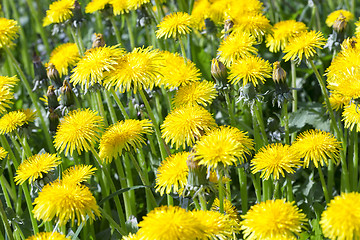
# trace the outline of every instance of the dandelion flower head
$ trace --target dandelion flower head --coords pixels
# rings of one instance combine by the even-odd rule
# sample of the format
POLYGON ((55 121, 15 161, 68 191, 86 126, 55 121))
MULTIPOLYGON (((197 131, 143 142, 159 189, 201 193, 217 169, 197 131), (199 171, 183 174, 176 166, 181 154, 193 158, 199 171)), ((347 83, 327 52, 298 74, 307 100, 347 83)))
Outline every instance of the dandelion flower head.
POLYGON ((129 119, 117 122, 109 127, 102 136, 100 141, 99 150, 100 150, 99 155, 102 160, 106 162, 110 162, 114 159, 121 155, 123 150, 128 151, 132 149, 136 149, 141 147, 145 142, 144 134, 150 134, 153 132, 152 127, 152 123, 148 119, 140 120, 129 119))
POLYGON ((88 3, 85 9, 85 13, 93 13, 97 11, 102 10, 110 3, 110 0, 92 0, 92 1, 88 3))
POLYGON ((251 169, 253 174, 261 171, 260 177, 265 179, 265 180, 269 179, 270 175, 273 174, 274 179, 280 179, 280 174, 285 178, 285 172, 292 174, 296 171, 292 168, 298 168, 303 165, 299 155, 291 149, 289 145, 285 145, 278 143, 275 144, 270 144, 262 148, 256 153, 254 157, 251 161, 251 169))
POLYGON ((61 158, 57 156, 54 154, 45 153, 43 154, 37 154, 30 157, 20 164, 16 171, 15 182, 18 184, 22 184, 26 181, 28 180, 30 184, 39 178, 43 178, 46 174, 54 170, 61 162, 61 158))
POLYGON ((360 237, 360 193, 354 192, 349 193, 343 193, 339 196, 337 196, 333 199, 332 199, 323 213, 322 212, 320 223, 324 236, 332 240, 345 240, 356 239, 360 237))
POLYGON ((299 152, 301 158, 304 158, 304 167, 308 167, 311 160, 316 168, 319 168, 319 162, 321 166, 328 165, 328 159, 332 159, 331 160, 336 163, 338 161, 339 157, 340 142, 338 142, 336 138, 331 134, 327 132, 320 130, 315 130, 311 129, 300 134, 295 141, 292 146, 294 150, 299 152))
POLYGON ((195 217, 189 212, 182 208, 175 206, 163 206, 156 208, 143 217, 143 219, 138 225, 140 228, 137 234, 143 239, 156 239, 160 240, 175 239, 203 239, 204 237, 202 230, 204 230, 197 224, 195 217))
POLYGON ((11 105, 13 102, 14 95, 13 92, 8 89, 4 87, 0 87, 0 114, 4 113, 8 110, 7 109, 11 107, 11 105))
POLYGON ((305 214, 292 202, 286 202, 280 198, 275 200, 268 200, 252 206, 246 215, 240 216, 244 219, 241 223, 241 228, 243 231, 244 239, 263 239, 267 240, 276 239, 282 240, 297 239, 303 228, 307 220, 305 214))
POLYGON ((0 134, 7 134, 24 125, 25 123, 26 125, 26 115, 23 111, 17 110, 19 111, 13 111, 6 114, 0 118, 0 134))
POLYGON ((78 225, 86 220, 87 215, 92 223, 96 216, 100 217, 100 213, 99 208, 94 197, 90 191, 89 188, 84 185, 72 184, 64 183, 60 181, 57 181, 50 184, 45 185, 33 203, 35 207, 34 206, 33 212, 34 216, 37 220, 50 221, 55 217, 60 226, 65 225, 70 219, 73 226, 76 219, 78 225))
POLYGON ((74 9, 75 0, 59 0, 54 2, 49 6, 49 10, 46 11, 46 16, 43 20, 43 26, 47 26, 54 23, 61 23, 72 18, 73 14, 72 10, 74 9))
POLYGON ((72 184, 72 183, 76 184, 80 184, 88 180, 94 174, 97 169, 91 165, 75 165, 75 166, 68 168, 63 172, 62 179, 63 183, 68 184, 72 184))
POLYGON ((17 21, 10 19, 4 18, 0 18, 0 48, 3 48, 4 46, 8 46, 7 47, 11 45, 12 41, 18 37, 18 33, 20 28, 17 22, 17 21))
POLYGON ((0 147, 0 160, 3 160, 7 155, 8 154, 6 150, 2 147, 0 147))
POLYGON ((80 155, 82 151, 88 151, 93 148, 95 143, 100 137, 100 133, 102 130, 103 125, 103 121, 102 117, 98 116, 96 112, 89 109, 79 109, 70 112, 62 119, 57 129, 56 134, 54 138, 54 146, 60 153, 63 152, 67 155, 69 154, 72 155, 75 148, 80 155))
POLYGON ((76 66, 72 71, 73 73, 70 78, 70 82, 75 85, 80 84, 83 88, 96 83, 102 84, 103 79, 105 75, 104 73, 113 70, 116 64, 118 59, 124 54, 124 50, 119 48, 116 46, 104 46, 90 49, 86 51, 84 55, 79 61, 76 66))
POLYGON ((230 66, 230 70, 229 79, 232 84, 237 84, 241 80, 243 86, 250 82, 256 87, 259 83, 259 82, 264 83, 266 78, 272 78, 272 69, 271 65, 268 61, 256 56, 249 56, 243 58, 236 61, 230 66))
POLYGON ((112 70, 106 77, 103 84, 107 87, 114 87, 121 92, 128 91, 132 90, 135 94, 137 91, 137 89, 141 89, 145 88, 150 89, 154 86, 160 71, 162 59, 161 56, 157 50, 152 50, 150 46, 147 48, 136 48, 131 52, 123 56, 117 61, 112 70))
POLYGON ((316 48, 322 49, 322 46, 326 44, 325 43, 326 40, 321 32, 311 31, 304 31, 299 34, 295 37, 290 39, 287 46, 284 49, 285 56, 282 58, 286 61, 292 60, 296 60, 301 61, 303 58, 308 59, 312 58, 316 53, 316 48))
POLYGON ((176 38, 182 36, 180 35, 185 35, 191 32, 192 23, 192 19, 191 17, 188 13, 182 12, 178 12, 174 13, 171 13, 171 14, 164 17, 161 22, 157 25, 158 29, 157 31, 156 29, 156 36, 158 39, 161 38, 176 38))
POLYGON ((329 98, 330 103, 333 110, 338 111, 340 109, 341 109, 346 105, 350 103, 351 98, 345 97, 338 93, 332 93, 329 98))
POLYGON ((149 0, 127 0, 128 8, 130 10, 135 10, 139 8, 145 4, 151 1, 149 0))
POLYGON ((350 22, 349 21, 354 19, 354 15, 351 12, 346 10, 341 9, 339 10, 334 11, 327 16, 326 22, 325 22, 328 27, 332 27, 336 20, 342 15, 345 19, 346 22, 350 22))
POLYGON ((66 236, 58 232, 54 231, 55 232, 41 232, 33 236, 27 238, 26 240, 70 240, 66 236))
POLYGON ((188 84, 192 82, 200 81, 200 75, 201 77, 200 71, 193 62, 189 60, 185 63, 183 58, 177 53, 174 54, 166 51, 161 53, 163 58, 163 62, 162 66, 160 70, 160 74, 157 85, 162 85, 166 88, 173 88, 188 84))
MULTIPOLYGON (((356 126, 356 131, 359 132, 360 132, 360 109, 356 104, 352 103, 350 104, 345 106, 342 115, 342 121, 344 121, 345 128, 348 128, 351 132, 356 126)), ((0 121, 1 123, 1 118, 0 121)))
MULTIPOLYGON (((232 219, 237 222, 240 222, 237 211, 236 207, 227 199, 225 198, 223 203, 224 207, 224 213, 230 217, 232 219)), ((221 212, 220 211, 220 200, 217 198, 216 198, 213 203, 211 209, 213 211, 221 212)))
POLYGON ((10 77, 4 76, 0 76, 0 88, 11 89, 13 89, 19 81, 19 80, 16 76, 10 77))
POLYGON ((182 86, 177 90, 172 103, 176 107, 174 108, 179 107, 183 105, 197 105, 197 104, 205 106, 212 103, 212 101, 217 97, 217 93, 214 82, 204 81, 200 81, 202 82, 194 82, 187 85, 182 86))
POLYGON ((253 54, 257 54, 258 50, 253 45, 257 44, 256 40, 253 36, 246 32, 242 32, 238 31, 240 32, 235 32, 231 33, 228 37, 223 40, 220 45, 218 51, 219 60, 227 66, 229 66, 235 61, 253 54))
POLYGON ((59 73, 60 77, 63 75, 67 75, 68 73, 69 68, 75 66, 78 61, 80 60, 80 56, 78 50, 78 49, 75 43, 66 43, 60 45, 53 50, 50 56, 49 62, 54 64, 59 73))
POLYGON ((218 165, 226 167, 232 165, 238 161, 241 163, 243 162, 247 153, 250 153, 250 151, 253 147, 253 143, 245 134, 245 133, 233 127, 225 127, 223 126, 219 128, 209 132, 198 141, 195 146, 196 153, 195 154, 195 160, 199 160, 198 165, 205 165, 209 169, 217 169, 218 165))
POLYGON ((177 193, 187 185, 188 172, 189 170, 187 164, 187 160, 189 156, 189 152, 179 152, 168 157, 163 161, 162 161, 160 166, 157 170, 156 184, 155 189, 156 187, 156 192, 160 192, 161 197, 164 193, 169 194, 172 192, 177 193))
POLYGON ((172 111, 167 115, 161 127, 162 136, 167 144, 170 142, 172 147, 175 143, 175 148, 177 149, 181 146, 187 145, 188 146, 192 146, 195 141, 203 134, 215 127, 216 127, 215 119, 212 116, 210 112, 203 108, 199 106, 183 106, 172 111))
POLYGON ((121 240, 139 240, 142 238, 137 234, 128 233, 130 234, 126 236, 123 236, 121 240))
POLYGON ((301 22, 298 22, 294 20, 284 20, 286 21, 281 21, 277 23, 273 26, 272 33, 273 34, 268 34, 266 37, 266 46, 269 48, 270 52, 278 52, 283 50, 287 45, 289 40, 298 34, 307 30, 307 28, 305 24, 301 22))

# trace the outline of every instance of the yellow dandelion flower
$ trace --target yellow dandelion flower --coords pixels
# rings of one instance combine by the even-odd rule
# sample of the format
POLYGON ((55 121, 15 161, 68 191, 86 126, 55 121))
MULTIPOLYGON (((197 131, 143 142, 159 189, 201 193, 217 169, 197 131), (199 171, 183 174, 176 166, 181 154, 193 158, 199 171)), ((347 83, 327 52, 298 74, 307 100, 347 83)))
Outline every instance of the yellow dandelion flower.
POLYGON ((329 99, 331 106, 333 110, 338 111, 340 109, 341 109, 346 105, 350 103, 351 98, 345 97, 340 94, 336 93, 334 93, 330 95, 329 99))
MULTIPOLYGON (((262 2, 258 0, 227 0, 225 2, 227 6, 226 13, 227 15, 232 16, 235 18, 240 15, 252 13, 253 14, 258 13, 256 14, 261 14, 263 11, 264 7, 262 2)), ((222 0, 217 0, 220 3, 225 1, 222 0)))
POLYGON ((307 30, 307 28, 305 24, 301 22, 298 22, 294 20, 287 20, 285 21, 281 21, 277 23, 273 26, 273 30, 272 34, 268 34, 266 37, 266 45, 269 49, 270 52, 278 52, 283 50, 287 45, 289 40, 298 34, 307 30))
POLYGON ((199 106, 183 106, 172 111, 167 115, 162 125, 161 124, 162 137, 165 141, 167 143, 171 142, 171 146, 175 145, 176 150, 181 146, 187 145, 188 146, 192 146, 195 141, 204 133, 210 130, 216 126, 215 121, 210 112, 203 108, 199 106))
POLYGON ((273 239, 284 240, 293 239, 297 239, 307 221, 306 216, 295 204, 295 202, 285 202, 285 200, 279 199, 274 200, 269 200, 252 206, 246 215, 240 216, 244 219, 241 223, 241 228, 243 231, 244 239, 264 239, 268 240, 273 239))
POLYGON ((7 155, 8 154, 6 150, 2 147, 0 147, 0 160, 3 160, 7 155))
POLYGON ((28 109, 24 109, 22 110, 26 116, 25 121, 26 124, 30 123, 28 122, 33 122, 35 120, 36 116, 36 110, 28 109))
POLYGON ((299 152, 301 158, 304 158, 304 167, 308 167, 311 160, 316 168, 319 168, 319 162, 321 166, 328 165, 328 159, 331 159, 334 163, 338 162, 339 156, 340 142, 338 142, 336 138, 331 134, 327 132, 319 130, 315 130, 311 129, 300 134, 295 141, 292 146, 293 149, 299 152))
POLYGON ((129 7, 128 0, 110 0, 109 4, 110 3, 112 5, 113 9, 113 13, 115 16, 129 12, 129 7))
POLYGON ((155 239, 159 240, 176 239, 187 239, 191 240, 200 239, 204 239, 204 235, 202 231, 203 230, 201 226, 198 226, 196 219, 191 213, 182 208, 175 206, 162 206, 155 209, 148 213, 138 225, 140 228, 137 234, 142 239, 155 239))
POLYGON ((110 4, 110 0, 92 0, 92 1, 88 3, 85 9, 85 13, 93 13, 97 11, 102 10, 106 7, 106 5, 110 4))
POLYGON ((110 126, 102 136, 100 141, 99 150, 99 155, 102 160, 108 163, 114 159, 121 155, 123 150, 128 151, 132 149, 136 149, 141 147, 141 145, 145 143, 145 138, 142 136, 145 134, 150 134, 153 132, 152 127, 152 123, 148 119, 140 120, 128 119, 123 121, 120 121, 110 126))
POLYGON ((7 111, 6 109, 10 108, 12 103, 13 103, 14 96, 13 92, 8 89, 4 87, 0 87, 0 114, 2 114, 6 112, 7 111))
POLYGON ((256 87, 259 83, 259 82, 264 83, 266 78, 272 78, 272 68, 270 63, 266 60, 261 59, 260 57, 254 56, 249 56, 243 58, 236 61, 230 66, 230 70, 229 79, 232 84, 237 84, 241 79, 243 87, 250 82, 256 87))
POLYGON ((72 18, 73 14, 72 10, 74 9, 75 0, 61 0, 54 2, 49 6, 49 10, 46 11, 46 16, 43 20, 43 26, 47 26, 54 23, 61 23, 72 18))
POLYGON ((360 75, 360 68, 356 67, 356 69, 348 68, 342 70, 348 72, 342 72, 334 76, 335 77, 329 81, 331 81, 328 87, 330 89, 334 92, 349 99, 356 99, 360 97, 360 85, 359 81, 360 75))
POLYGON ((349 193, 343 193, 339 196, 336 196, 328 205, 325 211, 322 212, 320 223, 324 236, 332 240, 349 240, 356 239, 360 238, 360 193, 354 192, 349 193))
POLYGON ((283 52, 287 54, 282 58, 286 61, 293 60, 300 60, 300 62, 303 58, 308 59, 313 57, 316 53, 316 48, 322 49, 322 46, 326 44, 325 43, 326 40, 321 32, 309 31, 304 31, 299 34, 295 37, 290 39, 287 46, 285 48, 283 52))
POLYGON ((137 91, 137 89, 141 89, 146 88, 151 89, 155 83, 160 70, 161 56, 157 50, 152 50, 150 46, 149 48, 136 48, 130 53, 128 53, 119 59, 111 72, 107 76, 104 81, 104 85, 109 88, 110 87, 114 87, 121 92, 128 91, 132 90, 135 94, 137 91))
POLYGON ((46 184, 33 203, 35 206, 33 210, 34 217, 38 220, 51 221, 55 216, 60 226, 65 225, 70 219, 73 226, 76 219, 78 225, 86 220, 87 215, 92 223, 96 216, 100 217, 100 213, 99 208, 94 197, 90 191, 89 188, 83 185, 62 183, 61 181, 57 181, 50 184, 46 184))
POLYGON ((18 32, 20 28, 17 22, 17 21, 11 19, 1 18, 0 19, 0 48, 4 47, 5 46, 10 46, 13 40, 17 38, 18 36, 18 32))
POLYGON ((78 61, 80 60, 80 56, 78 50, 78 49, 75 43, 64 43, 66 44, 62 44, 57 47, 52 51, 50 56, 49 63, 53 63, 58 71, 60 76, 69 74, 68 73, 69 67, 71 67, 75 66, 78 61))
POLYGON ((73 73, 70 78, 70 82, 75 85, 80 84, 82 88, 87 87, 96 83, 102 84, 103 78, 105 77, 104 73, 113 70, 116 64, 118 59, 124 54, 124 50, 119 48, 116 46, 104 46, 90 49, 86 51, 84 55, 80 60, 72 71, 73 73))
MULTIPOLYGON (((234 220, 234 221, 239 223, 240 222, 237 211, 236 207, 227 199, 224 199, 223 206, 224 204, 224 213, 229 216, 230 219, 234 220)), ((213 203, 211 209, 213 211, 215 211, 220 212, 220 200, 217 198, 216 198, 213 203)))
POLYGON ((270 24, 270 20, 265 17, 262 13, 254 12, 244 12, 246 13, 239 14, 234 17, 235 16, 230 16, 230 18, 234 23, 234 31, 245 32, 249 33, 250 34, 256 38, 257 40, 262 41, 263 38, 266 34, 271 32, 271 31, 272 26, 270 24))
POLYGON ((76 184, 80 184, 86 181, 93 175, 97 169, 91 165, 76 165, 67 169, 63 172, 62 180, 64 184, 72 184, 72 183, 76 184))
POLYGON ((345 22, 349 22, 349 21, 354 19, 354 15, 350 12, 346 10, 341 9, 339 10, 334 11, 327 16, 326 22, 325 22, 328 27, 332 27, 336 20, 342 15, 344 18, 345 16, 345 22))
POLYGON ((205 81, 201 81, 203 82, 197 82, 191 83, 187 85, 181 86, 178 91, 177 90, 172 103, 176 109, 176 107, 179 107, 185 105, 195 105, 199 104, 200 105, 207 106, 207 104, 211 104, 213 100, 217 97, 217 93, 214 82, 205 81))
POLYGON ((4 76, 0 76, 0 88, 13 89, 19 81, 19 80, 16 76, 10 77, 4 76))
POLYGON ((137 234, 128 233, 130 234, 126 236, 124 236, 123 235, 122 240, 141 240, 141 236, 140 236, 137 234))
MULTIPOLYGON (((356 104, 352 103, 344 107, 344 110, 342 114, 343 119, 342 120, 345 124, 345 128, 348 128, 351 132, 356 125, 356 131, 359 132, 360 132, 360 109, 356 104)), ((1 123, 1 118, 0 121, 1 123)))
POLYGON ((158 39, 164 37, 165 39, 170 38, 176 38, 182 36, 180 35, 185 35, 191 32, 192 23, 192 19, 190 15, 188 13, 182 12, 178 12, 174 13, 171 13, 171 14, 164 17, 158 26, 157 24, 158 30, 156 30, 156 36, 158 39))
POLYGON ((250 151, 253 147, 253 143, 245 134, 245 133, 233 127, 225 127, 223 126, 218 129, 213 130, 203 137, 196 143, 195 148, 196 151, 195 156, 195 160, 199 160, 198 165, 205 165, 209 169, 216 169, 220 165, 226 167, 232 165, 238 161, 241 163, 244 161, 245 155, 246 153, 250 153, 250 151))
POLYGON ((5 134, 9 133, 22 126, 26 123, 26 114, 22 111, 13 111, 6 114, 1 118, 0 119, 0 134, 5 134))
POLYGON ((56 232, 41 232, 33 236, 27 238, 26 240, 66 240, 70 239, 68 238, 64 235, 60 233, 55 231, 56 232))
POLYGON ((139 8, 143 5, 151 1, 149 0, 127 0, 128 8, 130 10, 135 10, 139 8))
POLYGON ((198 0, 200 1, 195 1, 194 4, 191 15, 193 24, 193 28, 194 27, 200 30, 204 28, 205 26, 205 19, 211 19, 215 24, 219 24, 223 23, 224 19, 224 13, 227 7, 227 4, 225 4, 221 1, 214 1, 204 0, 198 0))
POLYGON ((219 212, 215 211, 204 211, 198 210, 192 212, 193 216, 199 223, 197 223, 199 227, 203 228, 203 233, 205 237, 200 239, 233 239, 233 235, 234 235, 240 232, 240 227, 238 221, 232 219, 229 215, 225 215, 219 212))
MULTIPOLYGON (((211 170, 209 176, 209 182, 217 184, 218 182, 219 184, 219 178, 217 173, 215 172, 217 171, 211 170)), ((225 176, 222 177, 222 182, 223 184, 231 182, 231 179, 229 177, 225 176)))
POLYGON ((261 171, 260 177, 265 179, 265 180, 269 179, 269 178, 272 173, 275 180, 280 178, 280 173, 284 178, 285 172, 293 174, 296 171, 292 168, 298 168, 302 166, 302 162, 299 155, 291 149, 289 145, 283 145, 279 143, 271 144, 261 148, 251 161, 251 169, 253 174, 261 171))
POLYGON ((234 32, 223 40, 220 45, 218 51, 219 60, 227 66, 229 66, 235 61, 253 54, 257 54, 258 50, 253 45, 257 44, 256 40, 253 36, 246 32, 234 32))
POLYGON ((37 154, 30 157, 20 164, 18 168, 17 169, 15 179, 16 184, 22 184, 26 181, 28 180, 30 184, 39 178, 43 178, 46 174, 54 170, 61 162, 61 158, 59 157, 54 154, 45 153, 43 154, 37 154))
POLYGON ((164 61, 160 70, 160 73, 158 85, 164 85, 165 88, 173 88, 188 84, 192 82, 200 81, 200 71, 193 62, 189 60, 185 64, 183 58, 177 53, 174 54, 166 51, 161 54, 164 60, 164 61))
POLYGON ((58 127, 54 139, 54 146, 60 153, 63 152, 67 155, 69 154, 72 155, 75 148, 80 155, 82 151, 88 151, 93 148, 95 143, 100 137, 100 133, 103 126, 103 121, 102 117, 98 116, 96 112, 89 109, 79 109, 70 112, 63 118, 58 127))
POLYGON ((181 152, 172 155, 166 158, 161 164, 157 170, 156 183, 156 192, 160 192, 161 197, 164 193, 169 194, 172 192, 177 194, 181 188, 182 189, 187 185, 188 172, 189 170, 187 164, 187 160, 189 156, 190 152, 181 152))

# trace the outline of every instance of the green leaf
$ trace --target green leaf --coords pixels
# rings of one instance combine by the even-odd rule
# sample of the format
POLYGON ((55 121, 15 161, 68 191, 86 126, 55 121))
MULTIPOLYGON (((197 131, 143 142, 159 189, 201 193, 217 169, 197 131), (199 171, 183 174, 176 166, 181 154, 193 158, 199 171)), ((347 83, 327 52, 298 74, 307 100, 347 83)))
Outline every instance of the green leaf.
POLYGON ((137 185, 139 186, 135 186, 128 188, 124 188, 117 191, 111 194, 103 199, 99 202, 99 205, 103 204, 106 200, 107 201, 115 196, 131 190, 135 190, 140 188, 144 188, 146 187, 151 188, 151 186, 137 185))

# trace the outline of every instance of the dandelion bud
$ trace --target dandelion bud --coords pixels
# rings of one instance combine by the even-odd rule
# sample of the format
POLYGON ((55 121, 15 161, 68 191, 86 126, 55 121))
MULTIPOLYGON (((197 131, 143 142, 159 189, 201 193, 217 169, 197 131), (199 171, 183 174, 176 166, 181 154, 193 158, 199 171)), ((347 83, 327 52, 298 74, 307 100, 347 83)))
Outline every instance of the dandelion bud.
POLYGON ((47 74, 46 70, 39 57, 36 53, 34 53, 33 58, 34 76, 35 74, 34 81, 34 87, 33 91, 37 89, 41 88, 41 85, 45 85, 46 83, 47 78, 47 74))
POLYGON ((47 67, 47 76, 51 81, 53 85, 57 88, 59 88, 61 85, 61 80, 58 71, 53 63, 49 63, 47 67))
POLYGON ((229 34, 232 29, 234 25, 233 21, 231 19, 227 19, 226 21, 225 19, 224 28, 225 34, 229 34))
POLYGON ((105 46, 105 41, 103 35, 104 34, 98 33, 100 34, 95 33, 94 36, 95 34, 95 38, 92 44, 92 48, 103 47, 105 46))
POLYGON ((211 68, 211 72, 212 76, 218 83, 222 83, 226 84, 227 83, 227 79, 228 75, 227 70, 225 66, 222 62, 215 58, 213 60, 212 58, 211 68))
POLYGON ((65 79, 61 88, 62 98, 62 104, 67 107, 73 105, 75 101, 74 96, 74 94, 72 90, 70 85, 69 84, 65 79))
POLYGON ((284 69, 280 67, 280 62, 277 61, 273 63, 273 73, 272 77, 274 82, 278 83, 283 82, 285 82, 286 77, 286 73, 284 69))
POLYGON ((333 29, 337 32, 341 32, 346 28, 347 24, 346 17, 342 14, 340 12, 340 15, 336 20, 333 25, 333 29))
POLYGON ((190 155, 188 157, 186 161, 188 168, 192 170, 197 169, 199 167, 198 162, 199 161, 194 161, 194 152, 196 151, 192 150, 190 155))
POLYGON ((189 190, 195 190, 200 187, 203 186, 207 185, 208 182, 207 178, 206 167, 198 165, 198 161, 194 161, 194 152, 192 149, 192 152, 188 157, 186 162, 189 169, 187 183, 187 187, 185 187, 189 190))
POLYGON ((57 113, 58 112, 55 112, 53 108, 49 108, 49 131, 52 132, 56 132, 57 127, 59 123, 59 117, 57 113))
POLYGON ((74 7, 72 11, 73 13, 73 17, 72 19, 74 23, 75 27, 77 27, 76 24, 76 22, 81 22, 81 21, 83 17, 83 15, 81 11, 81 7, 78 1, 76 0, 75 0, 74 5, 74 7))
POLYGON ((55 89, 53 85, 49 86, 47 92, 48 106, 49 108, 53 108, 54 109, 58 107, 59 105, 59 101, 58 103, 57 97, 55 93, 55 89))

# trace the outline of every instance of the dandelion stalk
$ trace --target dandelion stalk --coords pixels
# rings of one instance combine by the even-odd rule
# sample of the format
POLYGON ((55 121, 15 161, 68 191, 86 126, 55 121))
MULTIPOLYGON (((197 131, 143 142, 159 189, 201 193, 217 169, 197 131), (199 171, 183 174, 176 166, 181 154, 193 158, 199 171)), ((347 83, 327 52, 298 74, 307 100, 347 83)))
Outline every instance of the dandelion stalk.
POLYGON ((103 118, 104 120, 104 124, 106 128, 109 125, 106 117, 106 113, 104 107, 102 98, 100 90, 96 90, 95 92, 95 96, 96 100, 99 110, 100 114, 103 118))
POLYGON ((9 221, 7 218, 5 211, 3 207, 2 201, 0 199, 0 215, 5 228, 5 230, 9 239, 12 240, 14 240, 13 233, 10 226, 9 221))
POLYGON ((4 48, 6 52, 7 56, 9 56, 12 62, 24 85, 34 105, 40 119, 41 124, 43 132, 45 136, 46 142, 49 148, 51 153, 55 153, 55 149, 52 144, 52 140, 47 127, 46 125, 39 106, 37 100, 37 98, 34 93, 33 93, 29 83, 25 75, 21 69, 19 64, 8 47, 6 45, 4 48))
MULTIPOLYGON (((247 212, 248 208, 248 201, 247 184, 247 177, 244 168, 240 167, 236 169, 239 177, 240 188, 241 204, 242 210, 242 214, 244 214, 247 212)), ((231 200, 230 198, 229 200, 231 200)))
POLYGON ((332 126, 336 133, 336 136, 341 139, 339 140, 342 142, 343 148, 340 155, 340 159, 342 164, 342 174, 344 175, 345 185, 345 192, 349 192, 350 190, 350 182, 348 169, 346 161, 345 151, 346 147, 341 129, 338 127, 333 110, 332 110, 328 94, 327 93, 325 84, 316 67, 311 59, 308 59, 309 62, 315 74, 321 88, 322 92, 331 120, 331 122, 332 126))
POLYGON ((133 31, 133 28, 131 24, 131 18, 130 14, 126 14, 126 21, 129 37, 130 42, 131 50, 135 48, 135 39, 133 31))
POLYGON ((220 213, 224 213, 224 195, 223 178, 223 172, 221 169, 219 172, 219 182, 218 180, 219 188, 219 207, 220 213))
POLYGON ((178 39, 179 41, 181 52, 184 59, 185 64, 187 63, 187 59, 185 47, 183 42, 182 37, 179 37, 178 39))
POLYGON ((317 169, 318 169, 319 175, 323 190, 326 202, 327 203, 331 202, 330 201, 329 193, 328 192, 326 183, 324 177, 321 167, 320 165, 317 169))
POLYGON ((110 98, 110 95, 108 91, 104 89, 103 92, 105 96, 105 101, 107 102, 109 111, 110 112, 110 116, 112 121, 112 123, 116 123, 117 122, 117 118, 115 110, 112 104, 112 102, 110 98))
POLYGON ((116 93, 114 89, 112 87, 111 90, 110 90, 117 104, 120 109, 121 112, 125 119, 129 119, 129 116, 126 111, 124 107, 116 93))
POLYGON ((116 23, 115 19, 113 15, 112 15, 110 16, 109 17, 109 18, 114 30, 116 39, 119 44, 121 44, 122 47, 126 47, 125 46, 122 41, 121 36, 121 34, 116 24, 116 23))
POLYGON ((288 109, 288 105, 287 101, 285 101, 282 107, 283 113, 284 122, 285 134, 285 144, 288 144, 289 146, 290 142, 289 125, 289 120, 288 109))
MULTIPOLYGON (((295 63, 292 59, 291 61, 291 81, 292 95, 293 99, 292 106, 292 112, 296 112, 297 111, 298 103, 298 97, 296 87, 296 68, 295 63)), ((295 132, 291 134, 291 140, 292 142, 295 141, 297 133, 295 132)))
POLYGON ((289 176, 286 176, 286 180, 287 184, 286 183, 287 193, 287 200, 288 202, 292 202, 294 198, 293 194, 292 181, 289 176))
POLYGON ((124 231, 113 219, 105 210, 100 207, 99 208, 99 209, 101 213, 101 214, 104 218, 108 220, 109 224, 115 229, 122 235, 125 236, 127 235, 127 231, 124 231))
POLYGON ((275 179, 275 184, 273 196, 273 199, 280 199, 280 182, 278 178, 276 181, 275 179))
POLYGON ((147 99, 143 90, 141 89, 139 89, 139 93, 144 103, 150 118, 153 123, 154 126, 157 139, 160 149, 162 159, 164 159, 170 154, 165 147, 165 144, 162 138, 161 139, 161 134, 157 123, 150 105, 147 99))
POLYGON ((69 26, 70 31, 74 41, 78 49, 80 56, 83 56, 84 54, 84 48, 79 27, 76 27, 75 32, 74 29, 72 26, 69 26))
POLYGON ((353 190, 356 190, 356 188, 358 184, 359 161, 358 154, 358 134, 356 130, 354 130, 354 142, 353 140, 354 148, 354 153, 353 160, 354 170, 353 177, 352 181, 354 185, 353 190))

